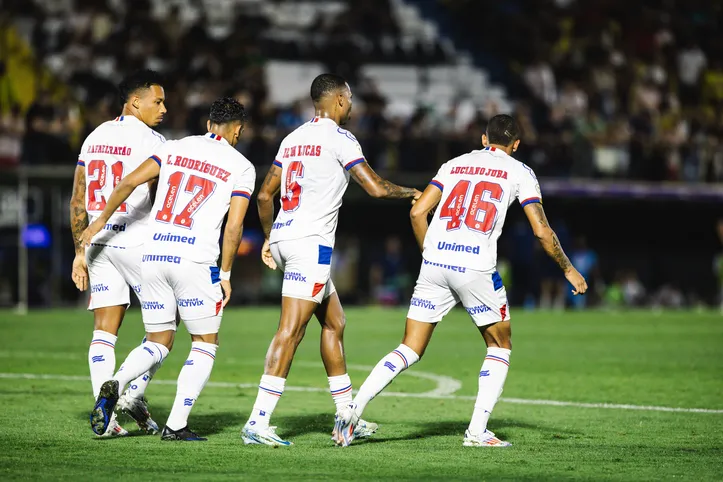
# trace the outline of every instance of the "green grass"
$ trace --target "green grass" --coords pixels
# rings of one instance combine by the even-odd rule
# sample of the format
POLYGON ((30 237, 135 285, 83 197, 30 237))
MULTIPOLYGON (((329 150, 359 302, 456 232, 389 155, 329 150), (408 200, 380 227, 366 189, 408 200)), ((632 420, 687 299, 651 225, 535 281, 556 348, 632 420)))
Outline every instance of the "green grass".
MULTIPOLYGON (((157 437, 141 436, 110 440, 94 440, 86 418, 92 402, 89 381, 0 378, 0 479, 94 479, 123 476, 146 480, 189 478, 198 479, 308 479, 643 480, 723 480, 723 413, 691 413, 498 403, 490 423, 491 429, 514 445, 507 449, 473 449, 460 446, 470 416, 485 345, 463 311, 454 311, 440 326, 423 361, 393 383, 388 391, 420 393, 435 389, 433 380, 410 376, 410 371, 449 376, 462 382, 458 399, 379 397, 370 404, 364 417, 381 424, 377 436, 346 449, 333 448, 330 438, 334 409, 328 392, 286 391, 273 418, 280 434, 296 443, 292 448, 244 447, 238 435, 256 396, 256 389, 206 387, 189 419, 193 428, 210 439, 204 444, 161 443, 157 437)), ((527 313, 513 312, 514 344, 511 368, 503 396, 509 398, 714 409, 723 410, 723 320, 718 314, 670 313, 527 313)), ((91 314, 79 311, 39 311, 23 317, 0 311, 0 372, 87 376, 87 345, 93 328, 91 314)), ((227 310, 221 332, 221 344, 211 381, 256 384, 262 372, 263 358, 279 317, 277 308, 227 310)), ((358 387, 376 362, 399 343, 403 329, 404 310, 348 309, 347 354, 353 383, 358 387)), ((298 352, 287 385, 327 389, 325 374, 318 356, 319 326, 311 326, 298 352)), ((117 345, 118 364, 139 341, 143 334, 138 311, 129 313, 117 345)), ((174 385, 152 383, 148 391, 155 419, 164 422, 176 391, 174 385)), ((155 379, 174 381, 191 344, 182 328, 175 348, 155 379)))

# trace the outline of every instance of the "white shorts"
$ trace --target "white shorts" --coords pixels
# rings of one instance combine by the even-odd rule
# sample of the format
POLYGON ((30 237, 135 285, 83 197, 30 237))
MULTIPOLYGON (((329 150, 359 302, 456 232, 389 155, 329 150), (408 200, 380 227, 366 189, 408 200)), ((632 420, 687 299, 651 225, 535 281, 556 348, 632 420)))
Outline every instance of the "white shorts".
POLYGON ((477 271, 459 267, 423 261, 408 312, 408 318, 422 322, 437 323, 460 301, 477 326, 483 326, 510 319, 506 291, 498 271, 490 272, 477 271))
POLYGON ((141 247, 124 248, 92 244, 86 250, 86 259, 90 281, 90 297, 88 311, 111 306, 124 306, 128 307, 130 303, 129 286, 133 289, 140 302, 141 284, 140 262, 141 258, 141 247))
POLYGON ((219 277, 219 267, 212 265, 192 262, 173 255, 154 255, 144 254, 142 258, 141 266, 143 289, 143 299, 141 305, 144 324, 148 333, 175 329, 176 309, 189 333, 196 335, 218 333, 220 326, 223 309, 222 304, 223 297, 219 277))
POLYGON ((271 244, 270 248, 273 258, 277 265, 284 272, 284 278, 282 286, 282 296, 312 301, 320 304, 325 299, 335 292, 335 288, 330 278, 331 270, 331 259, 333 249, 318 235, 299 239, 282 241, 271 244))

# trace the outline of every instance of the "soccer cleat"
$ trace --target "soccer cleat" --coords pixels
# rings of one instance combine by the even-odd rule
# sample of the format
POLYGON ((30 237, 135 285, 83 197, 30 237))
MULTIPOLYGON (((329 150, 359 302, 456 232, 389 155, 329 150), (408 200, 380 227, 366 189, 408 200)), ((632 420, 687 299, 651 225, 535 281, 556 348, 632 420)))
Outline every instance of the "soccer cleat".
MULTIPOLYGON (((370 437, 377 432, 378 428, 378 424, 366 421, 360 418, 354 430, 354 439, 366 438, 370 437)), ((336 430, 332 431, 332 441, 336 441, 336 430)), ((334 428, 336 429, 336 423, 334 428)))
POLYGON ((278 447, 279 446, 290 446, 294 444, 292 442, 281 439, 275 432, 276 426, 270 426, 265 429, 258 429, 246 424, 242 430, 241 434, 243 442, 248 445, 251 444, 260 444, 278 447))
POLYGON ((472 435, 469 430, 466 430, 463 442, 463 446, 474 447, 507 447, 512 445, 511 443, 498 439, 493 432, 487 430, 481 435, 472 435))
POLYGON ((175 431, 165 426, 162 432, 161 439, 163 441, 185 441, 189 442, 200 441, 207 441, 207 438, 201 437, 192 431, 187 426, 179 430, 175 431))
POLYGON ((96 435, 103 435, 107 430, 112 418, 114 409, 118 400, 118 381, 114 380, 107 380, 101 387, 100 392, 90 416, 90 424, 93 431, 96 435))
POLYGON ((337 446, 345 447, 350 445, 356 435, 355 427, 359 424, 359 417, 356 413, 357 405, 353 402, 348 405, 337 412, 335 416, 335 423, 332 436, 337 446))
POLYGON ((144 397, 140 399, 132 397, 127 390, 120 398, 117 403, 117 408, 135 420, 140 429, 150 434, 156 434, 159 432, 159 428, 156 422, 152 419, 147 406, 147 401, 144 397))
POLYGON ((127 431, 120 426, 116 419, 115 412, 111 418, 110 422, 106 431, 104 434, 98 436, 98 438, 104 438, 123 437, 129 435, 127 431))

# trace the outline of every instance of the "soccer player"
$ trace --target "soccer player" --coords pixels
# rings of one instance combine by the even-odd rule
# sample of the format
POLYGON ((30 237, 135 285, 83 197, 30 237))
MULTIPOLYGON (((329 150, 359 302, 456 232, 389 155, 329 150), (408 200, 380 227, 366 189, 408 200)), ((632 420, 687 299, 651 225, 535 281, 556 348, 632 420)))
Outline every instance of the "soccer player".
POLYGON ((150 216, 148 233, 143 237, 143 251, 141 267, 143 291, 142 312, 147 339, 130 353, 114 377, 103 384, 91 415, 91 425, 96 434, 104 431, 121 390, 134 378, 162 362, 171 350, 174 339, 177 309, 192 339, 192 347, 178 378, 176 398, 162 434, 162 440, 206 441, 188 428, 188 415, 210 376, 218 346, 218 335, 223 309, 231 295, 230 272, 242 237, 243 223, 255 182, 255 170, 251 163, 234 148, 244 127, 245 115, 243 106, 233 98, 222 98, 212 103, 207 124, 208 133, 165 143, 159 150, 120 182, 108 200, 106 208, 84 233, 82 241, 86 243, 101 230, 114 211, 143 184, 158 177, 159 189, 150 216), (217 266, 221 225, 229 213, 224 233, 220 270, 217 266))
MULTIPOLYGON (((352 107, 352 94, 349 86, 341 76, 323 73, 314 79, 310 92, 316 111, 313 119, 295 130, 285 138, 259 192, 257 203, 262 227, 266 238, 262 251, 262 260, 272 269, 281 268, 284 272, 281 313, 278 329, 267 352, 265 368, 251 415, 242 432, 245 444, 288 445, 292 444, 280 438, 269 424, 269 420, 283 392, 294 354, 312 315, 316 316, 322 327, 321 352, 333 400, 337 407, 345 407, 351 400, 352 385, 347 372, 343 347, 344 313, 330 276, 331 261, 339 210, 351 176, 372 197, 392 199, 414 199, 421 194, 416 189, 398 186, 379 177, 366 162, 359 143, 350 132, 340 127, 348 121, 352 107), (274 196, 280 192, 281 208, 274 222, 274 196)), ((376 425, 362 421, 357 428, 360 436, 368 436, 376 430, 376 425)))
MULTIPOLYGON (((159 75, 153 71, 145 70, 134 73, 120 83, 119 88, 123 108, 120 116, 97 127, 87 138, 82 147, 75 172, 73 193, 70 203, 70 222, 75 245, 72 278, 79 290, 84 291, 90 287, 91 293, 88 309, 94 313, 94 329, 88 356, 94 400, 98 396, 101 384, 113 375, 115 368, 115 345, 119 329, 130 301, 129 286, 133 289, 140 301, 141 280, 140 269, 141 259, 140 246, 147 228, 147 218, 151 208, 152 189, 147 185, 142 186, 124 203, 114 211, 87 249, 80 242, 80 237, 89 222, 97 219, 113 189, 127 173, 131 172, 164 144, 165 138, 150 128, 161 122, 166 111, 164 103, 165 96, 159 75)), ((119 403, 120 408, 134 418, 141 429, 153 433, 158 432, 158 427, 149 414, 144 396, 145 390, 152 376, 152 370, 133 381, 119 403)), ((123 436, 128 434, 117 422, 114 415, 104 436, 123 436)))
POLYGON ((347 447, 355 437, 354 428, 368 402, 384 389, 394 378, 419 360, 428 345, 436 325, 460 301, 477 326, 488 348, 479 376, 479 389, 472 418, 463 441, 463 446, 507 446, 511 444, 497 438, 487 427, 488 419, 502 391, 509 367, 511 348, 510 313, 503 281, 496 270, 496 242, 501 233, 508 208, 516 198, 520 202, 536 236, 547 254, 555 260, 572 286, 574 294, 583 294, 587 289, 586 281, 572 265, 547 221, 541 202, 541 193, 536 177, 531 169, 511 156, 519 146, 520 130, 513 118, 507 115, 496 115, 489 121, 486 133, 482 137, 484 148, 455 158, 444 164, 412 209, 410 214, 415 237, 423 254, 423 261, 410 305, 402 344, 382 359, 364 382, 352 403, 338 413, 335 424, 336 444, 347 447), (430 225, 427 215, 439 204, 430 225))

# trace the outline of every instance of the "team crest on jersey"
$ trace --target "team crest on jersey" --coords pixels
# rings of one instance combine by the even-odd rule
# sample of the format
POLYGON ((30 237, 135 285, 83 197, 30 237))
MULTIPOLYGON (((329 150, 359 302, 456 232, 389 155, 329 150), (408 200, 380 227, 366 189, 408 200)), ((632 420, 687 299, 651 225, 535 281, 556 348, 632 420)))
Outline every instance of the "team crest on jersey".
POLYGON ((522 165, 530 174, 536 181, 537 179, 537 178, 534 172, 530 167, 523 163, 522 164, 522 165))
POLYGON ((348 138, 354 142, 358 144, 358 142, 354 135, 352 134, 348 131, 339 127, 337 128, 337 132, 344 135, 348 138))

